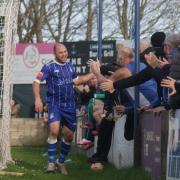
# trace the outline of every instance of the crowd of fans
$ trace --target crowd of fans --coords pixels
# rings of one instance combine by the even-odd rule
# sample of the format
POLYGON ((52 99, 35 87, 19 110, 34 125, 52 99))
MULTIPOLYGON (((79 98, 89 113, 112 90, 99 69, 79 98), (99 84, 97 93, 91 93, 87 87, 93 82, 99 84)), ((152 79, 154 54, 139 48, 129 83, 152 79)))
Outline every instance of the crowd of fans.
POLYGON ((99 89, 94 93, 103 93, 105 98, 97 98, 91 94, 91 98, 93 98, 93 124, 98 132, 98 140, 96 152, 93 156, 89 158, 92 170, 102 170, 104 166, 104 162, 106 162, 111 143, 112 133, 115 121, 114 114, 117 113, 120 115, 126 114, 126 121, 124 131, 124 137, 128 140, 132 140, 133 136, 134 122, 133 123, 134 111, 134 89, 131 87, 138 85, 140 101, 139 106, 139 112, 155 108, 159 110, 165 109, 169 110, 170 109, 174 110, 180 108, 180 68, 180 34, 172 34, 166 35, 162 32, 156 32, 151 36, 150 43, 145 40, 140 40, 140 72, 135 75, 135 70, 134 53, 132 48, 126 47, 118 49, 117 56, 117 63, 115 64, 102 65, 97 61, 89 60, 89 65, 91 70, 97 78, 97 82, 99 89), (94 119, 96 123, 96 127, 94 124, 94 119))
POLYGON ((112 134, 117 115, 120 117, 126 113, 126 121, 124 129, 124 136, 127 141, 134 139, 134 103, 135 99, 134 94, 134 86, 138 85, 139 95, 139 103, 138 112, 146 111, 150 109, 162 110, 169 109, 175 110, 180 108, 180 55, 180 34, 172 34, 166 35, 162 32, 156 32, 151 37, 150 41, 140 40, 140 47, 139 51, 140 55, 140 73, 135 73, 135 65, 134 52, 132 48, 125 47, 118 49, 117 56, 117 62, 113 64, 103 65, 97 60, 89 60, 90 73, 83 76, 77 76, 71 63, 67 61, 68 54, 67 49, 63 44, 57 43, 54 47, 54 51, 55 59, 43 66, 33 83, 33 90, 35 98, 35 109, 38 113, 43 111, 43 105, 40 94, 40 82, 46 80, 46 86, 49 116, 48 117, 49 128, 48 147, 48 161, 47 172, 54 172, 57 166, 62 174, 68 175, 64 163, 65 159, 70 151, 71 143, 73 139, 73 134, 76 129, 76 106, 81 112, 86 113, 88 122, 84 125, 87 129, 82 141, 77 143, 81 145, 91 143, 93 143, 93 134, 98 135, 98 139, 96 151, 89 159, 91 165, 91 169, 96 171, 104 169, 104 163, 106 162, 111 143, 112 134), (62 125, 64 134, 61 144, 61 152, 58 160, 55 159, 58 141, 57 137, 60 131, 62 125), (77 96, 77 103, 73 98, 77 96), (75 89, 76 96, 73 94, 75 89))

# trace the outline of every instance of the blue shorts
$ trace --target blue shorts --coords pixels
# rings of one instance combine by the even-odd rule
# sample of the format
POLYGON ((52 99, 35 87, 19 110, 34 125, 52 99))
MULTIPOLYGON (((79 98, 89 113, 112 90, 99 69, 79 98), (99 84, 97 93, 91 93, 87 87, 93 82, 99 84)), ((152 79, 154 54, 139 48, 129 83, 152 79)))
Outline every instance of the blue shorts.
POLYGON ((58 121, 60 122, 62 126, 64 125, 70 129, 70 130, 74 132, 76 129, 76 110, 74 109, 63 109, 58 106, 59 105, 54 105, 52 106, 48 104, 48 122, 49 124, 53 122, 58 121))

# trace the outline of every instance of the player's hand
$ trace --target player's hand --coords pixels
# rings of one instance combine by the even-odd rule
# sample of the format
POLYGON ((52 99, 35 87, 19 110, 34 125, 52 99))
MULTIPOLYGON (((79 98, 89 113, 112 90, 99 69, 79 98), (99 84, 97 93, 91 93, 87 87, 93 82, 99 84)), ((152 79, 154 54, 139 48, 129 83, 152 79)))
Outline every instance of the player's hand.
POLYGON ((39 98, 35 100, 35 111, 38 112, 42 112, 43 110, 43 104, 40 98, 39 98))
POLYGON ((171 78, 172 77, 167 76, 167 79, 163 79, 161 82, 161 86, 170 88, 171 89, 171 93, 169 95, 171 96, 175 94, 176 94, 175 83, 175 79, 171 78))
POLYGON ((114 90, 113 81, 111 80, 107 80, 107 81, 100 84, 100 89, 102 89, 104 91, 113 92, 114 90))
POLYGON ((84 87, 84 91, 87 93, 91 92, 90 91, 90 89, 88 85, 85 85, 84 87))

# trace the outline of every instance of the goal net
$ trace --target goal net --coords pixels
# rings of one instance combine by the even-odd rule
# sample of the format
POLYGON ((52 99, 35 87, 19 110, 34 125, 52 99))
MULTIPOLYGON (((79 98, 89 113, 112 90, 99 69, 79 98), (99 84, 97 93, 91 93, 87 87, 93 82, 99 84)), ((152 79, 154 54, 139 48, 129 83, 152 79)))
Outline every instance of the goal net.
POLYGON ((8 163, 13 162, 12 160, 10 148, 10 141, 9 132, 11 116, 11 109, 12 87, 12 65, 15 53, 15 49, 14 36, 16 34, 17 18, 19 7, 19 0, 0 0, 0 169, 5 168, 7 164, 8 163))

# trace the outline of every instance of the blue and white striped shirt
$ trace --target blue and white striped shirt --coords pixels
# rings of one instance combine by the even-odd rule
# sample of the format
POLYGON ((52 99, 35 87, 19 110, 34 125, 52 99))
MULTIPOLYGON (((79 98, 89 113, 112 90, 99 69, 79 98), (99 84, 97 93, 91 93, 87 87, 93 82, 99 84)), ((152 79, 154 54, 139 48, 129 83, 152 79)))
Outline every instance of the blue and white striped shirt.
POLYGON ((50 62, 44 65, 41 70, 38 74, 35 81, 40 82, 46 80, 46 87, 47 103, 51 105, 58 105, 60 108, 73 109, 75 108, 75 98, 73 86, 73 78, 74 80, 77 76, 75 72, 71 63, 69 62, 64 63, 66 64, 61 64, 55 61, 50 61, 50 62))

